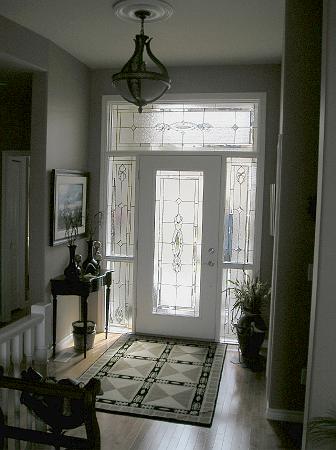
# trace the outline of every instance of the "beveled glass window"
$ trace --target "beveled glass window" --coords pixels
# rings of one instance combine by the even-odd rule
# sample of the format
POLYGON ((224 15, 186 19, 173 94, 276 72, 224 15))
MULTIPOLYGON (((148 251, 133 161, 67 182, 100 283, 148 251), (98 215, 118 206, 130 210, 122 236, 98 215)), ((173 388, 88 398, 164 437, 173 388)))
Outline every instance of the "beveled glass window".
POLYGON ((257 162, 255 158, 227 158, 226 163, 226 185, 225 204, 224 231, 224 243, 223 262, 239 263, 242 264, 253 263, 254 251, 255 200, 256 194, 256 182, 257 162))
POLYGON ((106 256, 134 256, 134 218, 135 196, 135 157, 118 157, 114 156, 109 158, 108 163, 108 180, 109 178, 107 197, 107 219, 106 256))
POLYGON ((109 156, 108 161, 107 205, 106 226, 106 233, 105 252, 108 259, 107 265, 115 270, 112 278, 109 316, 109 324, 113 326, 131 328, 132 311, 134 252, 134 219, 135 197, 135 176, 136 164, 135 157, 129 157, 109 156))
POLYGON ((111 289, 109 313, 109 324, 118 327, 131 328, 132 324, 133 289, 133 268, 134 266, 133 261, 128 262, 126 261, 116 261, 107 261, 107 267, 114 270, 111 282, 111 289))
POLYGON ((232 326, 235 321, 235 319, 232 315, 232 308, 235 302, 236 302, 236 298, 232 289, 233 285, 230 281, 243 281, 247 276, 252 277, 253 275, 253 270, 249 269, 233 268, 228 267, 223 269, 222 278, 222 297, 221 320, 222 325, 221 336, 223 338, 228 342, 235 342, 237 338, 236 337, 236 333, 232 326))
POLYGON ((164 314, 185 315, 199 317, 200 280, 201 258, 202 218, 203 194, 203 173, 190 171, 156 171, 156 180, 155 223, 154 270, 153 303, 153 313, 164 314))
POLYGON ((110 112, 110 120, 112 124, 112 130, 108 135, 108 146, 110 151, 135 150, 186 150, 196 148, 206 148, 211 151, 228 149, 240 151, 256 151, 257 122, 255 120, 257 109, 257 103, 215 104, 205 105, 175 104, 157 104, 145 107, 141 114, 131 105, 114 105, 110 112))

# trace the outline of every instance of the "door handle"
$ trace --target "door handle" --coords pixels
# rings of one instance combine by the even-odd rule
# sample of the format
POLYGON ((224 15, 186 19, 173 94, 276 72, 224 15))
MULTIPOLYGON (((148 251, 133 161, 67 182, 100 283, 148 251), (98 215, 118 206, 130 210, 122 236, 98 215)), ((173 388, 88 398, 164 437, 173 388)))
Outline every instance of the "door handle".
POLYGON ((209 254, 214 254, 215 253, 215 249, 213 248, 209 248, 208 251, 209 254))

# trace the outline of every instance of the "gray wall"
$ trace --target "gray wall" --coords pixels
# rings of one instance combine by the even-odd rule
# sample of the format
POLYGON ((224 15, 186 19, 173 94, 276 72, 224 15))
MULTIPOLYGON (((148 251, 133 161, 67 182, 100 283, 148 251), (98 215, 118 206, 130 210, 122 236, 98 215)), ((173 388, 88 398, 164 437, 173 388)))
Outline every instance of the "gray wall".
MULTIPOLYGON (((317 230, 315 243, 316 251, 314 262, 312 320, 309 353, 308 380, 306 400, 306 421, 315 416, 324 416, 331 411, 335 412, 336 396, 335 382, 336 364, 336 353, 335 349, 336 335, 335 319, 336 315, 335 288, 335 267, 336 245, 335 240, 336 218, 335 202, 336 182, 335 174, 336 164, 336 154, 335 150, 336 134, 335 122, 336 110, 335 76, 336 70, 336 2, 327 0, 324 3, 324 18, 323 22, 324 34, 322 74, 321 105, 321 122, 319 156, 319 168, 317 230)), ((313 449, 317 447, 312 445, 308 447, 313 449)), ((335 444, 329 448, 335 448, 335 444)))
MULTIPOLYGON (((49 49, 47 122, 46 172, 45 185, 47 196, 45 200, 47 213, 49 209, 49 197, 50 173, 52 169, 87 170, 88 146, 89 92, 90 88, 89 72, 87 68, 57 46, 50 44, 49 49)), ((65 245, 52 247, 48 247, 49 235, 49 215, 46 226, 47 236, 45 243, 45 258, 46 262, 45 283, 45 297, 49 299, 49 279, 63 272, 69 260, 69 251, 65 245)), ((78 298, 66 296, 59 299, 58 304, 58 320, 57 341, 71 332, 71 321, 79 319, 79 313, 78 298)), ((78 246, 77 252, 85 256, 87 251, 85 240, 77 241, 78 246)))
POLYGON ((48 92, 48 77, 47 72, 35 72, 33 76, 32 101, 31 130, 31 149, 30 172, 30 203, 29 207, 30 211, 29 230, 30 237, 29 260, 29 271, 31 298, 32 303, 44 302, 45 298, 45 278, 46 264, 45 253, 46 231, 46 224, 48 220, 46 204, 48 194, 45 183, 46 175, 46 156, 47 134, 47 114, 48 92))
POLYGON ((48 51, 49 41, 35 33, 30 31, 27 29, 0 15, 0 54, 2 58, 8 58, 12 63, 16 63, 21 66, 25 66, 37 70, 46 70, 48 66, 48 51))
POLYGON ((281 116, 280 130, 283 134, 282 147, 282 161, 278 168, 280 174, 276 184, 281 185, 278 198, 278 219, 275 242, 279 250, 275 253, 273 293, 273 322, 271 342, 268 401, 269 408, 278 410, 303 411, 304 405, 305 387, 301 382, 301 370, 306 367, 311 296, 311 283, 308 279, 308 264, 313 262, 315 222, 308 213, 309 198, 316 194, 319 119, 321 41, 321 1, 314 0, 288 0, 286 6, 285 39, 283 61, 283 68, 281 116))
MULTIPOLYGON (((89 69, 70 55, 47 40, 0 16, 0 46, 3 52, 1 56, 25 66, 33 71, 32 97, 31 134, 30 239, 30 279, 32 303, 50 302, 50 278, 62 273, 68 261, 68 251, 67 246, 49 247, 50 194, 50 171, 54 168, 62 168, 80 170, 87 170, 88 146, 88 127, 90 82, 89 69)), ((78 320, 79 308, 77 297, 64 297, 59 300, 58 321, 58 341, 70 333, 72 320, 78 320)), ((79 245, 79 251, 83 253, 87 250, 83 241, 79 245)))
MULTIPOLYGON (((275 181, 276 148, 279 123, 280 93, 280 65, 243 65, 241 66, 202 67, 191 67, 169 68, 169 73, 172 80, 172 87, 169 92, 173 94, 208 93, 267 92, 266 143, 265 174, 263 233, 261 261, 261 277, 266 280, 271 281, 272 251, 273 239, 269 234, 269 184, 275 181)), ((100 161, 99 154, 101 147, 101 126, 102 95, 116 94, 111 83, 111 75, 118 70, 97 70, 92 72, 90 119, 90 129, 89 166, 93 179, 91 194, 92 201, 97 205, 99 201, 99 179, 100 161)))

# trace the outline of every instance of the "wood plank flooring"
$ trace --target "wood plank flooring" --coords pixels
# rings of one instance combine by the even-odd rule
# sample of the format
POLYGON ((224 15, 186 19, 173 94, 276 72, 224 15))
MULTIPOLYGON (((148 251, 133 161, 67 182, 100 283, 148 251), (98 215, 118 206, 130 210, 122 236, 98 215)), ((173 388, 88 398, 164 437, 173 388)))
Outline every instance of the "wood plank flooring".
MULTIPOLYGON (((121 415, 101 413, 97 413, 101 432, 102 444, 102 450, 210 450, 251 450, 300 449, 297 426, 293 425, 269 421, 264 418, 265 404, 265 373, 255 373, 230 361, 238 359, 237 347, 229 346, 226 355, 214 419, 211 428, 200 427, 121 415), (295 446, 295 437, 298 442, 295 446)), ((106 341, 103 334, 97 334, 94 348, 88 351, 86 361, 79 354, 66 363, 51 361, 48 366, 48 374, 57 378, 72 377, 78 377, 108 348, 118 335, 111 333, 106 341)), ((77 429, 75 435, 83 434, 83 430, 77 429)))

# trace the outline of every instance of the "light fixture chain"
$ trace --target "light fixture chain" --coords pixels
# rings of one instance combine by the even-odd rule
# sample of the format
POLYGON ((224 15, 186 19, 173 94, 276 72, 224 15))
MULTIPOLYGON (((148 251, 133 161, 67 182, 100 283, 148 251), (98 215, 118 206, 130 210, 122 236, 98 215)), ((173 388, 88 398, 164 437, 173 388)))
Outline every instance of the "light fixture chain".
POLYGON ((140 34, 143 35, 144 35, 144 22, 146 18, 150 17, 151 14, 150 11, 144 10, 140 10, 135 12, 135 16, 139 18, 141 21, 141 27, 140 34))
POLYGON ((141 27, 140 34, 143 35, 144 35, 144 21, 145 19, 143 15, 141 18, 141 27))

